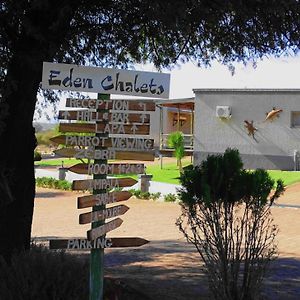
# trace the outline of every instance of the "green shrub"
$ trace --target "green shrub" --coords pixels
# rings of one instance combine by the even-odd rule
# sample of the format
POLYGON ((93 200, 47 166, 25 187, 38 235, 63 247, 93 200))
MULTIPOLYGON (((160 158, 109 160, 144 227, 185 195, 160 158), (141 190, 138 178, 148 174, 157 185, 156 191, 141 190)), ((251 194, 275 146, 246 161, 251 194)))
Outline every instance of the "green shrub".
POLYGON ((151 193, 150 198, 154 200, 154 201, 158 199, 160 199, 158 198, 162 195, 161 194, 160 192, 155 192, 157 193, 151 193))
POLYGON ((50 177, 40 177, 36 178, 36 186, 40 187, 58 189, 67 190, 71 190, 72 188, 72 184, 69 182, 65 180, 58 180, 54 178, 50 177))
POLYGON ((167 202, 175 202, 177 200, 177 196, 175 194, 169 193, 165 195, 164 196, 164 201, 167 202))
POLYGON ((150 193, 148 192, 141 192, 140 195, 141 200, 142 199, 146 199, 146 200, 150 199, 150 193))
POLYGON ((34 246, 30 251, 18 255, 14 255, 9 266, 0 256, 0 299, 11 300, 64 300, 83 300, 88 299, 89 273, 88 271, 89 267, 87 260, 62 252, 51 252, 45 248, 34 246))
POLYGON ((181 200, 182 212, 176 223, 188 241, 194 244, 204 264, 211 294, 210 299, 220 300, 245 299, 261 299, 262 283, 270 263, 277 256, 275 239, 278 229, 273 223, 271 211, 272 204, 284 191, 283 181, 278 180, 276 185, 265 170, 259 170, 250 171, 243 169, 243 164, 237 149, 227 149, 224 154, 208 156, 200 165, 186 167, 180 178, 182 187, 178 194, 181 200))
POLYGON ((41 153, 37 151, 34 151, 34 161, 40 161, 42 158, 41 153))
POLYGON ((141 190, 130 189, 129 192, 133 194, 132 195, 136 197, 136 198, 140 198, 141 190))
POLYGON ((154 193, 145 192, 141 192, 141 190, 130 189, 129 192, 131 192, 136 198, 143 199, 147 199, 147 200, 151 199, 155 201, 156 200, 161 196, 161 194, 160 192, 154 193))
POLYGON ((177 164, 179 168, 180 174, 182 171, 182 159, 184 156, 184 136, 182 132, 178 131, 174 132, 172 132, 168 137, 167 144, 168 142, 168 147, 173 148, 174 148, 174 156, 175 156, 177 160, 177 164))

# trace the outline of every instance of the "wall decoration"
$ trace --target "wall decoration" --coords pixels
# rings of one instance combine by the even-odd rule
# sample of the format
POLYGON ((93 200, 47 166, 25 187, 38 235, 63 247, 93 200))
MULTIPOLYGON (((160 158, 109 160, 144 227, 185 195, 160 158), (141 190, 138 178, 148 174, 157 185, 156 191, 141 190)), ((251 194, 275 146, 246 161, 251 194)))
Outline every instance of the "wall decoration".
POLYGON ((276 109, 276 107, 272 107, 274 108, 269 112, 266 113, 266 117, 264 122, 268 121, 272 122, 275 118, 278 118, 280 114, 283 110, 281 109, 276 109))
POLYGON ((255 139, 255 135, 254 137, 255 131, 259 130, 258 129, 254 127, 253 123, 253 119, 250 123, 248 120, 244 120, 244 124, 245 122, 244 126, 248 131, 248 135, 253 137, 253 139, 255 139))

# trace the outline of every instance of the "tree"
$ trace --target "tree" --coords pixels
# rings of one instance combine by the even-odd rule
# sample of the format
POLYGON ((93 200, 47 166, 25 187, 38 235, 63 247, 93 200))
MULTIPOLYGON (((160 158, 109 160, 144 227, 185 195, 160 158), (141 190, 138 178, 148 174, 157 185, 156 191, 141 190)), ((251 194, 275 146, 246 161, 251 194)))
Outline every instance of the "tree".
POLYGON ((180 231, 184 234, 188 241, 194 244, 204 263, 209 283, 210 290, 214 299, 231 300, 250 300, 259 299, 263 279, 269 263, 276 255, 276 245, 274 241, 278 229, 273 223, 270 209, 275 200, 284 192, 283 182, 279 179, 276 186, 265 170, 247 171, 242 168, 243 165, 237 150, 227 149, 223 155, 210 156, 199 166, 190 166, 186 168, 181 176, 181 182, 183 187, 180 192, 180 198, 182 202, 182 214, 177 221, 180 231))
POLYGON ((184 156, 184 137, 182 133, 183 132, 177 131, 172 133, 171 133, 168 138, 168 145, 170 148, 174 148, 174 155, 177 159, 177 165, 179 168, 180 174, 182 171, 182 162, 181 160, 184 156))
POLYGON ((197 62, 200 66, 209 65, 210 61, 216 59, 226 64, 236 61, 254 61, 265 55, 281 55, 282 53, 297 52, 299 44, 299 5, 297 0, 265 1, 182 1, 176 0, 172 1, 96 0, 2 0, 0 6, 0 146, 0 253, 9 259, 12 249, 29 249, 35 187, 33 155, 36 142, 32 122, 38 91, 50 100, 55 99, 52 92, 39 90, 43 61, 129 68, 135 62, 151 61, 158 67, 172 67, 179 59, 182 63, 191 59, 197 62))

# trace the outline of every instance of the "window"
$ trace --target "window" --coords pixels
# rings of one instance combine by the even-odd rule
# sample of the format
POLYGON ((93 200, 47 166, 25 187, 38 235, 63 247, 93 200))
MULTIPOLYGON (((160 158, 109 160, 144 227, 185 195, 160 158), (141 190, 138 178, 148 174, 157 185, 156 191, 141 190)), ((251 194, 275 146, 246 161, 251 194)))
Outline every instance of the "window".
POLYGON ((291 127, 300 127, 300 111, 292 111, 291 114, 291 127))

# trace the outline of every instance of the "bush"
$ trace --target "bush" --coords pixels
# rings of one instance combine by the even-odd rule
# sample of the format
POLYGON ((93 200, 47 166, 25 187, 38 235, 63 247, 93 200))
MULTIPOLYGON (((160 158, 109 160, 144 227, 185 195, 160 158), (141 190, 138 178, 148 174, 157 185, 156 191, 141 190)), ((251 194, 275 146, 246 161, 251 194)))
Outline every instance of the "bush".
POLYGON ((41 153, 37 151, 34 151, 34 161, 40 161, 42 158, 41 153))
POLYGON ((164 201, 167 202, 176 202, 177 198, 177 196, 175 194, 169 193, 165 195, 164 196, 164 201))
POLYGON ((276 257, 276 248, 275 239, 278 229, 273 223, 270 209, 275 200, 284 192, 284 186, 282 181, 278 180, 276 185, 265 170, 247 171, 243 169, 243 165, 237 150, 227 149, 223 155, 210 156, 199 166, 188 166, 181 175, 180 180, 183 187, 179 194, 182 201, 182 215, 177 221, 177 225, 188 241, 194 244, 204 262, 210 289, 213 299, 231 300, 233 299, 248 300, 260 299, 261 288, 263 279, 270 261, 276 257))
POLYGON ((179 168, 180 174, 182 171, 182 161, 181 161, 184 156, 184 136, 182 132, 178 131, 174 132, 172 132, 169 136, 167 141, 168 145, 170 148, 174 148, 174 156, 176 157, 177 161, 177 165, 179 168))
POLYGON ((159 192, 155 192, 157 193, 151 193, 150 197, 152 197, 150 198, 154 200, 154 201, 159 199, 161 195, 161 193, 159 192))
POLYGON ((147 200, 151 199, 155 201, 156 200, 160 197, 161 193, 160 192, 154 193, 145 192, 141 192, 141 190, 130 189, 129 192, 131 192, 136 198, 143 199, 147 199, 147 200))
POLYGON ((62 252, 52 252, 42 247, 34 246, 30 251, 17 255, 13 255, 10 266, 0 257, 0 299, 11 300, 54 300, 81 300, 88 299, 89 291, 88 292, 89 280, 89 267, 87 261, 62 252))
POLYGON ((65 180, 58 180, 54 178, 50 177, 40 177, 36 178, 36 186, 40 187, 58 189, 67 190, 71 190, 72 188, 72 184, 69 182, 65 180))

